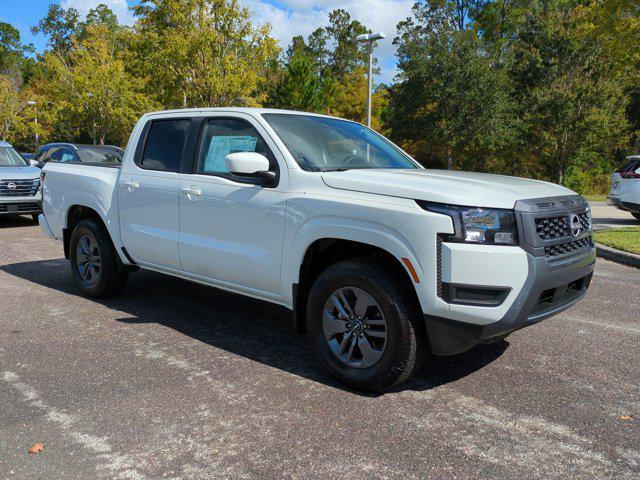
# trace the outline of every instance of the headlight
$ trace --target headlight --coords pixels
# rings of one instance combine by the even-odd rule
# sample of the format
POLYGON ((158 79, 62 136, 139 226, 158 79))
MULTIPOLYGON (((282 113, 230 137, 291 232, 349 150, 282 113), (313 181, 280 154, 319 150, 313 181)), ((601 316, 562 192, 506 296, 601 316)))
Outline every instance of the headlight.
POLYGON ((450 216, 453 222, 454 234, 447 236, 446 241, 472 243, 506 245, 517 245, 517 226, 513 210, 485 208, 467 207, 432 203, 421 201, 416 202, 426 210, 450 216))

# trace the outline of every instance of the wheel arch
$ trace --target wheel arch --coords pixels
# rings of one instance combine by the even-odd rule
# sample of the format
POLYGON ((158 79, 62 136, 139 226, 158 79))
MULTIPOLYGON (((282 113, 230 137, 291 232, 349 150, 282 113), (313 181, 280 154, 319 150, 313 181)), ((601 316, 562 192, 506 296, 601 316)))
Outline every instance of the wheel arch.
POLYGON ((65 258, 69 259, 69 252, 71 237, 74 227, 83 220, 88 219, 92 219, 105 229, 108 234, 110 240, 116 251, 119 266, 124 267, 131 264, 123 251, 118 248, 116 241, 108 220, 107 212, 103 209, 99 207, 96 208, 81 204, 74 204, 69 206, 64 217, 63 232, 63 242, 65 258))
MULTIPOLYGON (((296 330, 301 333, 306 332, 306 323, 305 319, 306 303, 309 290, 316 277, 331 264, 350 258, 360 258, 365 257, 376 258, 385 262, 402 280, 412 298, 421 305, 414 278, 405 263, 405 259, 417 266, 417 262, 412 262, 413 256, 409 249, 398 246, 392 249, 386 248, 379 243, 371 242, 371 238, 363 238, 357 235, 343 235, 317 238, 307 244, 303 254, 297 263, 297 271, 291 282, 293 311, 296 330)), ((418 281, 420 277, 418 272, 414 272, 418 277, 418 281)))

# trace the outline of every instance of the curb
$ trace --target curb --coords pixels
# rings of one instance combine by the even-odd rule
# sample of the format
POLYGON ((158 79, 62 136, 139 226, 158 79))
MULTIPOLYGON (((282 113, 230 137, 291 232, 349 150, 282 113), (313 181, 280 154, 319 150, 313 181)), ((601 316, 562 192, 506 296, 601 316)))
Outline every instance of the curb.
POLYGON ((603 245, 599 243, 596 243, 596 250, 597 256, 622 264, 633 267, 640 268, 640 255, 635 254, 626 252, 603 245))

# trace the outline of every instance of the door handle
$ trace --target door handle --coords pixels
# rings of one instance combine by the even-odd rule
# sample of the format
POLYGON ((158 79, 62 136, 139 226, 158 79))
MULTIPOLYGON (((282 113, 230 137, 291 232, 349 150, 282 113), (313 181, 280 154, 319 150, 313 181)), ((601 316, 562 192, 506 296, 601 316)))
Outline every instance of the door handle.
POLYGON ((194 187, 183 187, 182 189, 181 187, 181 192, 186 195, 189 196, 193 195, 194 196, 199 196, 203 195, 201 190, 194 187))
POLYGON ((138 182, 134 180, 130 180, 132 181, 124 181, 123 184, 124 187, 130 189, 130 190, 133 189, 139 188, 139 186, 140 186, 138 182))

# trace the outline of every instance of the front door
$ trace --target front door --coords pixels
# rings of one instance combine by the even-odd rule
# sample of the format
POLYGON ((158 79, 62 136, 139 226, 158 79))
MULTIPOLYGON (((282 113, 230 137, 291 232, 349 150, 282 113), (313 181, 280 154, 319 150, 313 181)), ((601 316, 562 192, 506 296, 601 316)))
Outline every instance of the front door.
POLYGON ((179 207, 180 172, 190 121, 183 118, 170 119, 152 120, 141 137, 145 144, 136 155, 135 161, 127 163, 126 170, 122 172, 119 189, 121 229, 123 242, 128 253, 137 263, 180 270, 178 247, 179 225, 178 211, 179 207))
POLYGON ((285 168, 281 168, 274 152, 279 154, 260 126, 249 117, 227 115, 209 118, 204 124, 194 174, 184 176, 180 185, 180 258, 183 270, 231 287, 235 285, 244 290, 256 290, 264 292, 279 293, 281 289, 280 278, 288 185, 285 168), (279 184, 275 187, 262 187, 258 179, 231 175, 225 165, 225 157, 228 153, 250 151, 263 154, 270 160, 270 169, 279 171, 279 184))

